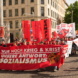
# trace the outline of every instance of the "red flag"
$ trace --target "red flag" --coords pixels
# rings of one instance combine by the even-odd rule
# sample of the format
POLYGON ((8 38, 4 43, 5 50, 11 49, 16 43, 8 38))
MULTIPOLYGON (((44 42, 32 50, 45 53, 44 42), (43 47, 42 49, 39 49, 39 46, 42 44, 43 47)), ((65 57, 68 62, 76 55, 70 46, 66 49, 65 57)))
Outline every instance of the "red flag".
POLYGON ((28 41, 30 41, 30 21, 22 21, 22 27, 24 38, 28 41))
POLYGON ((4 35, 4 27, 0 27, 0 37, 2 37, 3 39, 4 35))
POLYGON ((45 37, 44 26, 44 24, 43 20, 40 20, 41 27, 42 37, 42 41, 44 41, 45 37))
POLYGON ((51 39, 51 19, 46 19, 41 21, 43 21, 44 30, 45 38, 46 41, 50 41, 51 39))
POLYGON ((41 22, 39 21, 32 21, 32 27, 34 38, 35 41, 36 39, 38 43, 39 42, 43 40, 43 27, 41 26, 41 22))
POLYGON ((52 38, 57 38, 58 36, 58 35, 55 30, 53 33, 52 31, 52 38))
POLYGON ((66 34, 65 33, 62 29, 59 34, 58 32, 58 36, 61 38, 64 38, 66 34))

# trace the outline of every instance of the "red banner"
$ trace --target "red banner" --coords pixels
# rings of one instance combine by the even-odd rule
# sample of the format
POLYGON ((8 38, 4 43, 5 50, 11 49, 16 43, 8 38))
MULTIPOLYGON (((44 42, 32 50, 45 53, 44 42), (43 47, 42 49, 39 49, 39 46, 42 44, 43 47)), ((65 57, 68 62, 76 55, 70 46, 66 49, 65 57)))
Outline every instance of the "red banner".
POLYGON ((46 19, 44 20, 40 20, 44 23, 42 23, 44 27, 45 40, 46 41, 51 41, 51 19, 46 19))
POLYGON ((66 34, 65 35, 64 30, 61 30, 59 34, 57 35, 61 38, 64 38, 66 34))
POLYGON ((59 36, 58 35, 56 31, 55 31, 53 32, 52 33, 52 38, 55 39, 59 36))
POLYGON ((64 56, 62 54, 67 50, 63 51, 64 46, 65 48, 66 46, 57 45, 59 46, 46 45, 31 45, 29 46, 28 44, 27 46, 23 46, 9 47, 0 47, 0 69, 11 70, 30 70, 35 69, 42 68, 50 66, 56 66, 60 67, 61 63, 62 65, 64 61, 64 56))
POLYGON ((4 35, 4 27, 0 27, 0 37, 2 37, 3 39, 4 35))
POLYGON ((44 40, 43 27, 42 25, 41 27, 41 21, 32 21, 32 26, 34 39, 35 40, 38 42, 42 41, 43 40, 44 40))
POLYGON ((22 21, 22 29, 24 37, 27 41, 30 41, 30 21, 22 21))

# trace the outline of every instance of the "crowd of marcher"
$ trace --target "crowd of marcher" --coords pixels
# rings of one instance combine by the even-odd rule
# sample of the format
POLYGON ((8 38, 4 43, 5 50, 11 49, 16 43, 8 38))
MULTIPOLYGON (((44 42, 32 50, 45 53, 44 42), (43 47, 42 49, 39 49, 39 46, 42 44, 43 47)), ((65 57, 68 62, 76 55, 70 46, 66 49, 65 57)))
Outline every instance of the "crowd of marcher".
MULTIPOLYGON (((23 46, 28 45, 66 45, 67 43, 67 41, 72 41, 76 38, 68 37, 64 37, 66 38, 52 38, 51 41, 46 41, 36 42, 38 41, 29 42, 25 39, 20 39, 22 40, 16 39, 18 38, 14 39, 15 40, 11 43, 8 43, 8 44, 4 41, 6 40, 2 40, 0 43, 0 46, 4 47, 15 46, 20 46, 25 45, 23 46)), ((76 54, 76 46, 74 42, 73 41, 72 48, 72 54, 76 54)), ((37 70, 40 71, 40 70, 41 69, 37 70)), ((55 67, 56 69, 56 66, 55 67)), ((57 69, 58 69, 58 68, 57 67, 57 69)))
POLYGON ((66 45, 67 43, 67 41, 71 41, 75 39, 70 37, 67 37, 63 38, 54 38, 56 39, 52 38, 51 41, 43 41, 39 42, 35 41, 31 42, 27 42, 27 40, 25 39, 20 40, 16 39, 15 38, 13 42, 8 44, 4 42, 6 41, 4 40, 3 39, 0 43, 0 46, 6 47, 11 46, 15 46, 28 45, 66 45))

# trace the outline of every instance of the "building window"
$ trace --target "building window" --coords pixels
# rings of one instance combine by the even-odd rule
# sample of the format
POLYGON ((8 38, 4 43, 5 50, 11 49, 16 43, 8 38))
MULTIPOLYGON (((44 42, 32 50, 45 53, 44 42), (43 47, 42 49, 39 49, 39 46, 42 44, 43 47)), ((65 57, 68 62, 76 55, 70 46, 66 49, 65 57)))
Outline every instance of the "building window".
POLYGON ((3 22, 6 27, 6 21, 3 22))
POLYGON ((54 29, 54 22, 52 22, 52 25, 54 29))
POLYGON ((18 16, 18 9, 15 9, 15 16, 18 16))
POLYGON ((50 15, 49 12, 50 14, 49 9, 49 7, 48 10, 48 15, 50 15))
POLYGON ((15 28, 18 28, 18 21, 15 21, 15 28))
POLYGON ((53 8, 54 6, 54 1, 53 3, 53 8))
POLYGON ((48 4, 49 4, 49 0, 48 0, 48 4))
POLYGON ((34 12, 34 7, 31 7, 31 14, 35 13, 34 12))
POLYGON ((54 17, 54 10, 53 12, 53 19, 54 17))
POLYGON ((21 10, 21 14, 22 16, 25 12, 25 8, 22 8, 21 10))
POLYGON ((15 4, 18 4, 18 0, 15 0, 15 4))
POLYGON ((56 21, 55 23, 55 29, 56 27, 56 21))
POLYGON ((6 10, 3 10, 3 17, 6 17, 6 10))
POLYGON ((13 27, 12 25, 13 25, 12 21, 9 21, 10 28, 14 28, 13 27))
POLYGON ((44 4, 44 0, 41 0, 41 4, 44 4))
POLYGON ((54 19, 55 17, 55 11, 54 13, 54 19))
POLYGON ((25 3, 25 0, 21 0, 21 3, 25 3))
POLYGON ((34 21, 34 19, 31 19, 31 21, 34 21))
POLYGON ((51 6, 53 2, 53 1, 54 0, 51 0, 51 6))
POLYGON ((31 2, 34 2, 34 0, 31 0, 31 2))
POLYGON ((16 38, 19 38, 19 32, 16 32, 16 38))
POLYGON ((9 10, 9 17, 12 17, 12 10, 9 10))
POLYGON ((57 4, 55 2, 55 7, 57 10, 57 4))
POLYGON ((52 16, 52 9, 51 11, 51 18, 52 16))
POLYGON ((55 18, 57 18, 57 15, 55 11, 55 18))
POLYGON ((3 6, 6 6, 6 0, 3 0, 3 6))
POLYGON ((12 5, 12 0, 9 0, 9 5, 12 5))
POLYGON ((44 16, 44 7, 41 7, 41 16, 44 16))

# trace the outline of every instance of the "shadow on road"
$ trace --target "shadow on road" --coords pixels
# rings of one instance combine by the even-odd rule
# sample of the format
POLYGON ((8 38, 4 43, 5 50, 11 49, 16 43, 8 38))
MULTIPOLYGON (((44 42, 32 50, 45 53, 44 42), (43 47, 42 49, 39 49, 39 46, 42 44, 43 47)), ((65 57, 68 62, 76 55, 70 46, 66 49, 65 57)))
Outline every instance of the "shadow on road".
MULTIPOLYGON (((31 78, 56 78, 54 76, 50 76, 50 74, 42 74, 45 73, 46 70, 40 71, 41 72, 35 71, 12 71, 4 70, 0 70, 0 75, 1 73, 12 74, 31 74, 31 78)), ((51 71, 49 71, 49 72, 53 72, 51 71)), ((47 71, 48 73, 48 69, 47 71)))
POLYGON ((36 74, 40 72, 46 72, 44 71, 49 72, 53 72, 53 67, 47 67, 45 68, 39 70, 41 71, 35 70, 27 71, 21 70, 17 71, 13 70, 0 70, 0 73, 4 73, 9 74, 7 73, 19 74, 36 74))
POLYGON ((65 61, 65 63, 69 63, 78 62, 78 58, 77 58, 74 57, 78 57, 78 54, 74 55, 70 55, 70 57, 67 57, 71 60, 68 61, 65 61), (70 59, 72 58, 76 58, 75 59, 76 60, 72 60, 70 59))
POLYGON ((34 75, 30 78, 68 78, 72 77, 73 78, 74 76, 78 76, 78 74, 65 75, 54 75, 56 76, 52 75, 54 76, 47 74, 37 74, 35 75, 34 75))
POLYGON ((78 62, 78 59, 74 60, 64 62, 66 63, 77 62, 78 62))
POLYGON ((66 71, 70 71, 68 72, 73 71, 71 72, 75 71, 78 71, 78 68, 71 68, 67 70, 63 70, 66 71))
MULTIPOLYGON (((34 71, 12 71, 4 70, 0 70, 0 75, 1 73, 10 74, 31 74, 31 78, 64 78, 69 77, 70 78, 72 75, 72 78, 75 76, 78 76, 78 74, 65 74, 57 75, 55 71, 54 73, 51 71, 45 70, 44 70, 40 72, 34 71), (45 71, 48 72, 46 75, 45 71), (50 73, 49 74, 49 72, 50 72, 50 73), (52 72, 52 75, 51 73, 52 72)), ((70 68, 70 70, 68 69, 69 70, 64 70, 65 72, 70 71, 68 72, 73 71, 78 71, 78 68, 70 68)))
POLYGON ((30 77, 33 78, 56 78, 56 76, 52 76, 48 74, 43 74, 37 73, 39 74, 36 74, 30 77))
POLYGON ((78 57, 78 53, 74 55, 68 55, 71 57, 78 57))

